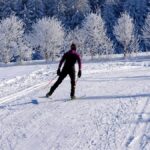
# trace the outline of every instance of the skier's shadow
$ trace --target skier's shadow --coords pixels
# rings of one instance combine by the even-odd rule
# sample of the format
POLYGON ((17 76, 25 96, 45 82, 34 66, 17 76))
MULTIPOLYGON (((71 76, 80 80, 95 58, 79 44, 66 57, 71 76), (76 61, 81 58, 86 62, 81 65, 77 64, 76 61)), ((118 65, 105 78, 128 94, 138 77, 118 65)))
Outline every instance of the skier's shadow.
MULTIPOLYGON (((92 100, 90 101, 95 100, 102 100, 117 99, 121 99, 119 98, 123 99, 132 98, 145 97, 149 97, 150 95, 149 93, 146 93, 144 94, 127 95, 114 95, 98 96, 87 96, 76 99, 77 100, 84 100, 82 101, 87 100, 92 100)), ((64 98, 62 99, 54 99, 54 100, 52 99, 44 101, 41 101, 37 99, 32 99, 31 101, 22 103, 8 105, 4 105, 0 106, 0 109, 5 109, 3 108, 9 107, 20 106, 34 104, 32 105, 37 105, 41 103, 45 103, 50 102, 50 103, 55 102, 63 101, 62 102, 72 101, 68 99, 70 98, 64 98)))
POLYGON ((14 104, 10 104, 2 105, 1 104, 0 109, 4 109, 9 107, 10 109, 10 107, 21 106, 34 104, 32 105, 38 105, 44 103, 48 103, 57 102, 61 101, 64 102, 68 100, 67 98, 65 99, 66 98, 62 99, 56 99, 52 100, 52 99, 42 101, 37 99, 32 99, 31 101, 22 103, 14 104))
POLYGON ((0 109, 3 109, 9 107, 21 106, 33 104, 36 105, 40 104, 39 103, 37 99, 34 99, 29 102, 20 103, 16 104, 9 104, 11 105, 7 104, 9 105, 4 105, 0 106, 0 109))
MULTIPOLYGON (((134 98, 143 97, 149 97, 150 95, 149 93, 145 93, 145 94, 126 95, 114 95, 98 96, 86 96, 75 99, 76 102, 78 100, 84 100, 82 101, 86 100, 84 101, 88 100, 86 101, 90 100, 88 101, 97 100, 104 100, 117 99, 115 100, 120 99, 134 98)), ((35 104, 45 103, 49 102, 47 103, 61 102, 74 101, 75 100, 69 100, 71 99, 69 98, 64 98, 60 99, 52 99, 41 101, 42 100, 37 101, 39 100, 32 100, 32 103, 35 104)))
POLYGON ((64 102, 69 101, 69 97, 68 99, 66 98, 62 99, 50 99, 42 101, 41 100, 37 101, 39 103, 37 104, 46 103, 51 103, 60 102, 64 102))
POLYGON ((111 99, 121 99, 132 98, 145 97, 149 97, 150 95, 149 93, 144 93, 146 94, 140 94, 126 95, 113 95, 99 96, 88 96, 80 98, 80 99, 85 100, 101 100, 106 99, 104 100, 111 99))
POLYGON ((150 80, 150 76, 134 76, 132 77, 116 77, 102 78, 97 78, 89 79, 88 77, 84 77, 81 81, 80 79, 80 82, 103 82, 114 81, 118 81, 133 80, 140 80, 138 79, 143 80, 150 80))

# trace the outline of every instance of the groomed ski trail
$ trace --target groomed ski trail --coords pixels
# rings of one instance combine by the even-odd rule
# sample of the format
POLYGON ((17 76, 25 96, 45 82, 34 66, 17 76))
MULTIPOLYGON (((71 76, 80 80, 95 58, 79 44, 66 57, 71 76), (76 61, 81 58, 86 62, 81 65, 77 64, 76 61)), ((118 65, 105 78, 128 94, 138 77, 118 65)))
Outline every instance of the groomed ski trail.
POLYGON ((122 147, 121 149, 124 150, 142 150, 144 146, 143 147, 143 142, 142 142, 144 139, 144 137, 148 137, 149 139, 149 135, 146 134, 146 131, 148 127, 150 120, 150 119, 149 115, 146 115, 146 120, 144 116, 144 114, 146 114, 150 107, 150 97, 147 97, 146 99, 141 102, 140 103, 137 108, 136 110, 137 114, 136 121, 135 119, 135 124, 132 124, 132 121, 131 123, 132 129, 125 139, 125 142, 123 142, 122 147))
POLYGON ((42 88, 46 86, 48 82, 43 82, 45 83, 38 84, 34 86, 28 88, 16 93, 10 95, 2 98, 0 98, 0 104, 4 104, 3 103, 12 101, 27 95, 28 94, 36 90, 40 90, 38 89, 42 88))
MULTIPOLYGON (((37 92, 36 90, 31 92, 24 97, 20 97, 17 101, 10 102, 9 104, 3 104, 0 108, 0 147, 4 150, 32 150, 33 148, 37 150, 121 150, 121 145, 125 149, 130 150, 131 144, 134 140, 129 143, 129 146, 122 145, 122 143, 127 143, 130 137, 137 137, 140 130, 140 135, 147 135, 149 138, 149 130, 150 128, 149 121, 144 122, 146 129, 142 130, 138 129, 137 122, 136 113, 150 113, 149 110, 148 99, 150 90, 149 81, 149 68, 138 68, 138 70, 130 68, 131 69, 113 70, 110 72, 105 71, 101 72, 97 69, 97 73, 93 68, 92 72, 85 75, 81 78, 77 85, 76 95, 82 95, 82 93, 86 93, 86 97, 76 100, 71 101, 71 103, 64 103, 63 99, 70 96, 70 80, 65 80, 54 93, 53 98, 57 101, 53 101, 45 99, 39 99, 38 97, 44 94, 48 89, 42 90, 42 88, 37 92), (31 100, 38 100, 38 105, 31 104, 31 100), (137 132, 134 133, 135 127, 137 132)), ((141 143, 143 150, 149 150, 149 139, 141 138, 138 144, 141 143)))

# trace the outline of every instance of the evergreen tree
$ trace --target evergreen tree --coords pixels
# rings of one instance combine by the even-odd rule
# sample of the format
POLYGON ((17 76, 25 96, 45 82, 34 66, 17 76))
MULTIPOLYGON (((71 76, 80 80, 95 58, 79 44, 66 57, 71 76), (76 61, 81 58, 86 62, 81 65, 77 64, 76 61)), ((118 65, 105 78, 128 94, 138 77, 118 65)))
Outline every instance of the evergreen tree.
POLYGON ((25 17, 24 20, 26 20, 26 23, 29 28, 30 28, 33 23, 37 21, 36 20, 45 16, 45 8, 42 0, 29 0, 25 3, 24 7, 25 13, 26 13, 24 17, 25 17))
POLYGON ((124 5, 124 10, 126 10, 133 19, 135 26, 137 32, 141 34, 141 28, 143 27, 145 20, 148 10, 147 4, 147 0, 127 0, 124 5))
POLYGON ((103 15, 102 16, 105 21, 105 22, 107 29, 108 36, 113 39, 113 27, 116 21, 116 18, 113 5, 110 3, 108 4, 106 3, 103 8, 103 15))
POLYGON ((146 49, 150 50, 150 12, 147 16, 144 27, 143 28, 143 37, 146 47, 146 49))
POLYGON ((100 10, 101 8, 105 2, 105 0, 89 0, 90 6, 93 13, 98 13, 99 12, 99 8, 100 10))
POLYGON ((71 0, 62 0, 59 2, 58 9, 57 17, 62 20, 63 24, 65 24, 66 27, 69 28, 73 29, 80 24, 81 24, 82 20, 84 19, 84 15, 90 12, 90 7, 88 1, 89 0, 75 0, 77 1, 71 0))
POLYGON ((0 6, 1 12, 0 11, 1 15, 1 18, 5 18, 11 16, 9 15, 15 14, 14 11, 12 7, 13 7, 13 0, 8 0, 10 1, 5 0, 1 0, 0 2, 0 6))
POLYGON ((4 14, 3 14, 5 2, 2 0, 0 0, 0 20, 3 18, 4 14))
POLYGON ((55 16, 57 15, 59 8, 58 7, 61 2, 61 0, 44 0, 43 3, 45 8, 45 12, 46 16, 50 17, 55 16))

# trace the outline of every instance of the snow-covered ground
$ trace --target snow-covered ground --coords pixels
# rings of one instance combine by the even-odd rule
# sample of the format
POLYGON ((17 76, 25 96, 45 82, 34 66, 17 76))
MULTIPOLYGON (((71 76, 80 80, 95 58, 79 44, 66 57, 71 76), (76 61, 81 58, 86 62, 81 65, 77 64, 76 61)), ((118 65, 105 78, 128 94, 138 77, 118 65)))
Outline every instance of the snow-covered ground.
POLYGON ((49 82, 55 77, 58 64, 46 65, 42 64, 40 65, 16 66, 0 67, 0 73, 0 150, 84 150, 150 150, 150 62, 147 58, 134 61, 119 61, 121 60, 105 62, 89 62, 83 63, 83 71, 82 78, 78 80, 76 90, 76 96, 80 98, 73 100, 69 100, 70 90, 70 82, 69 77, 65 79, 52 96, 52 99, 40 98, 45 95, 52 83, 49 82))

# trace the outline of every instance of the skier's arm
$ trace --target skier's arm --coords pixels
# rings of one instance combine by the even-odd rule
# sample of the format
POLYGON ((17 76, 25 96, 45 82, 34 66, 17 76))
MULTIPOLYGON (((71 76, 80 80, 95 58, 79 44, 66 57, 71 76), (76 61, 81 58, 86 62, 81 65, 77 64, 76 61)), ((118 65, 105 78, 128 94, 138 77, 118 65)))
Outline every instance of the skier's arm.
POLYGON ((77 57, 78 67, 80 71, 81 69, 81 59, 79 55, 77 53, 77 57))
POLYGON ((65 53, 60 61, 58 68, 59 69, 60 69, 62 65, 65 60, 66 56, 66 55, 65 53))
POLYGON ((60 69, 62 65, 65 60, 66 56, 66 55, 65 53, 60 61, 57 71, 57 74, 59 77, 61 73, 60 69))
POLYGON ((79 55, 77 55, 77 60, 79 68, 78 75, 79 79, 80 78, 82 73, 81 72, 81 59, 79 55))

